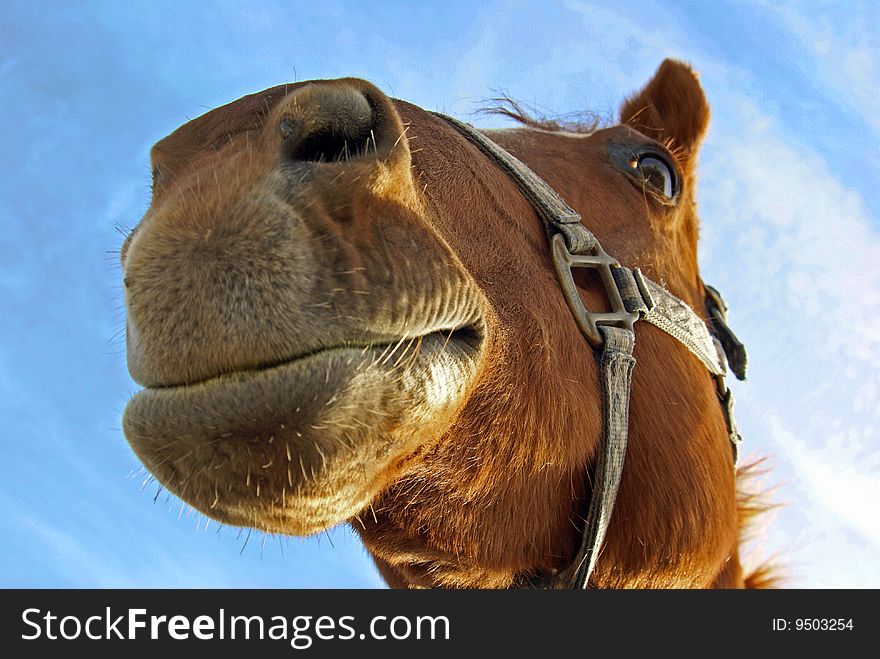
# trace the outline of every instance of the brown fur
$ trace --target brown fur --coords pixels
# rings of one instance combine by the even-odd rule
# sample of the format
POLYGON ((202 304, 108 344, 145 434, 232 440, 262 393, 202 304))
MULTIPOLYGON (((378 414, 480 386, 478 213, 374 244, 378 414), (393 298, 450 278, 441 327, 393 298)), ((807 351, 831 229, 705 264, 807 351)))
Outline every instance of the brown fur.
MULTIPOLYGON (((153 150, 156 187, 153 205, 123 252, 129 320, 129 360, 134 377, 147 387, 127 408, 123 424, 130 444, 162 483, 200 510, 225 522, 290 534, 310 534, 349 519, 387 580, 393 586, 512 587, 551 575, 571 560, 590 487, 588 478, 600 430, 600 402, 594 354, 580 334, 558 288, 541 222, 513 182, 442 120, 404 101, 391 101, 369 83, 348 79, 276 87, 210 112, 161 141, 153 150)), ((651 325, 638 325, 628 458, 614 515, 592 584, 601 587, 742 587, 735 480, 724 418, 711 376, 685 348, 651 325)), ((578 210, 609 253, 646 274, 701 311, 704 294, 697 264, 698 221, 694 201, 696 154, 708 122, 708 107, 696 77, 687 66, 667 60, 647 87, 624 104, 621 124, 580 136, 527 129, 492 131, 492 137, 528 164, 578 210), (610 161, 608 146, 666 148, 684 184, 674 205, 610 161)), ((578 281, 589 306, 604 304, 592 281, 578 281)))

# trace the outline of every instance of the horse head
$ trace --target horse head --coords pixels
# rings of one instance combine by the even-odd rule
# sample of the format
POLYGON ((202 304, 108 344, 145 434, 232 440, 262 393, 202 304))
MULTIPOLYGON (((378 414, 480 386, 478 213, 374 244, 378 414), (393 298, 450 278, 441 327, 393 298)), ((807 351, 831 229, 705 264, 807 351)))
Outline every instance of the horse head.
MULTIPOLYGON (((225 523, 292 535, 308 535, 347 521, 357 530, 389 584, 400 586, 511 587, 554 575, 570 563, 576 550, 602 425, 598 366, 560 291, 543 226, 528 198, 503 171, 443 119, 354 78, 282 85, 235 101, 189 122, 153 146, 153 203, 122 248, 129 370, 142 389, 125 408, 123 431, 138 457, 164 486, 198 510, 225 523)), ((649 324, 637 328, 627 462, 593 586, 620 587, 740 585, 735 480, 727 426, 714 379, 682 344, 649 324)), ((646 87, 623 103, 619 124, 579 133, 533 126, 485 132, 544 179, 572 206, 609 253, 655 280, 701 314, 706 296, 697 261, 696 159, 710 114, 696 75, 684 64, 666 60, 646 87)), ((574 279, 589 308, 606 305, 600 283, 579 270, 574 279)))

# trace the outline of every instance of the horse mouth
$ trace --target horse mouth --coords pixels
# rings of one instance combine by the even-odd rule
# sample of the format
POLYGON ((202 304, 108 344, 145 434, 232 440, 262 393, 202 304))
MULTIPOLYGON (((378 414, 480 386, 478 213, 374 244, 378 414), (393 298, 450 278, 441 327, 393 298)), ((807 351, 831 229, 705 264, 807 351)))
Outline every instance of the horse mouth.
POLYGON ((412 356, 414 344, 417 352, 419 348, 418 344, 426 339, 443 338, 446 344, 466 350, 478 350, 481 340, 481 331, 475 326, 466 326, 457 329, 437 330, 423 335, 405 336, 393 341, 359 342, 345 342, 280 359, 270 360, 251 368, 234 370, 214 376, 176 384, 157 384, 144 386, 144 391, 184 391, 192 387, 209 386, 225 382, 245 381, 264 372, 294 364, 315 357, 328 356, 335 352, 357 350, 364 353, 377 349, 382 350, 382 358, 392 360, 397 363, 408 355, 412 356))
POLYGON ((376 344, 334 346, 251 369, 172 386, 146 387, 131 398, 123 415, 123 432, 136 455, 164 487, 201 512, 224 523, 295 535, 311 534, 352 517, 369 504, 375 494, 394 479, 408 456, 443 432, 461 406, 474 379, 483 349, 483 326, 477 323, 376 344))

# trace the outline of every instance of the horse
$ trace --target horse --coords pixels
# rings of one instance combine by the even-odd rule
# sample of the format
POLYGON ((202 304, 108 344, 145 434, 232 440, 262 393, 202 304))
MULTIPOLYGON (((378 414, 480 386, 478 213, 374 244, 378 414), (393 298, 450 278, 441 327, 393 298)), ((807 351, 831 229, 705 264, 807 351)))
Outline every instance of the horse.
MULTIPOLYGON (((542 220, 518 184, 445 118, 389 96, 362 79, 345 78, 284 84, 234 101, 188 122, 152 147, 152 205, 121 247, 127 323, 127 362, 132 377, 142 388, 125 407, 122 427, 132 450, 162 485, 197 510, 221 523, 304 537, 347 521, 356 531, 391 587, 508 588, 548 584, 576 558, 602 432, 600 369, 559 288, 542 220)), ((765 573, 744 574, 739 554, 742 529, 752 510, 739 494, 727 420, 715 379, 685 347, 655 326, 636 325, 627 458, 591 588, 759 587, 767 582, 765 573)), ((709 122, 709 106, 696 73, 684 63, 666 59, 643 89, 623 101, 618 124, 579 127, 531 118, 514 103, 499 108, 521 126, 481 132, 549 184, 577 212, 608 253, 654 280, 704 318, 707 290, 698 267, 697 156, 709 122)), ((599 280, 579 270, 572 275, 580 298, 591 310, 608 307, 599 280)))

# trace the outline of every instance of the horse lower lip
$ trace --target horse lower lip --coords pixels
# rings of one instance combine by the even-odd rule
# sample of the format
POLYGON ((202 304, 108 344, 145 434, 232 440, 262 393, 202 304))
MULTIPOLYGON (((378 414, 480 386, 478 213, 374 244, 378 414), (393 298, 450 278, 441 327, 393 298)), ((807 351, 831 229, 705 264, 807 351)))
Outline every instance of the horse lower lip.
MULTIPOLYGON (((396 364, 391 348, 366 350, 353 348, 333 349, 263 370, 221 377, 194 385, 142 390, 131 399, 123 415, 123 431, 135 453, 161 484, 205 514, 235 524, 235 510, 272 510, 272 500, 289 501, 295 491, 300 499, 299 523, 308 517, 304 501, 317 500, 339 490, 350 479, 339 476, 355 466, 363 478, 355 479, 360 489, 332 498, 344 514, 346 504, 359 505, 386 464, 399 451, 413 450, 418 436, 418 424, 395 439, 413 404, 429 409, 452 409, 475 374, 480 351, 470 341, 479 336, 451 336, 446 332, 425 335, 419 353, 396 364), (387 450, 379 456, 369 447, 376 437, 386 437, 387 450), (235 489, 215 493, 216 484, 221 477, 235 489), (264 485, 256 492, 251 485, 261 478, 264 485)), ((343 517, 321 518, 321 525, 340 522, 343 517)), ((293 526, 296 533, 309 533, 311 526, 293 526)))
POLYGON ((331 348, 258 369, 230 373, 196 383, 162 387, 148 387, 133 395, 122 416, 125 433, 134 446, 136 436, 165 436, 168 441, 205 434, 211 428, 223 427, 237 429, 247 426, 271 427, 276 424, 290 423, 293 410, 299 423, 307 423, 307 411, 320 409, 362 369, 368 366, 391 373, 399 365, 412 360, 418 351, 417 362, 430 358, 425 346, 436 352, 452 351, 465 361, 476 361, 482 341, 481 332, 471 327, 461 329, 436 331, 414 339, 412 344, 404 340, 366 347, 345 347, 331 348))

